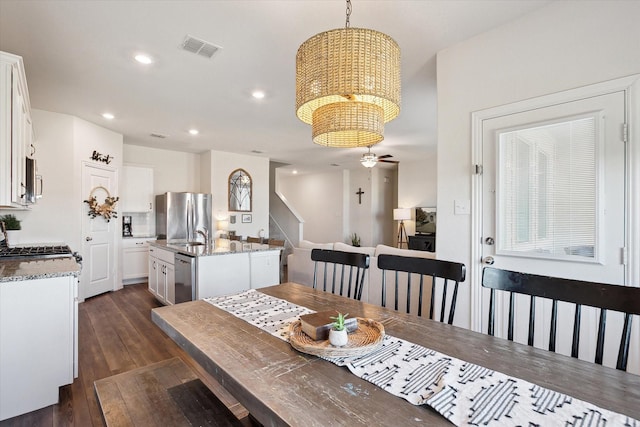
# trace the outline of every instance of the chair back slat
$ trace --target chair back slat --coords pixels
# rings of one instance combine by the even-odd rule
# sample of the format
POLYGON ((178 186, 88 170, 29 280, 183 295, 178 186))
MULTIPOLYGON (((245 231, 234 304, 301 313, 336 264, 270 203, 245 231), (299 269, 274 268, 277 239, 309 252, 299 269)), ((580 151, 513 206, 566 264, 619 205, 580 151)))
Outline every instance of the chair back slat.
POLYGON ((485 267, 483 271, 482 286, 490 289, 489 316, 488 334, 494 335, 495 331, 496 291, 505 291, 510 293, 508 336, 508 340, 513 340, 514 294, 530 295, 528 344, 533 346, 535 326, 535 310, 536 298, 544 298, 552 301, 548 349, 556 352, 558 304, 559 301, 573 304, 575 308, 573 319, 573 326, 571 352, 571 357, 578 357, 580 340, 581 309, 583 305, 600 309, 594 363, 603 364, 607 310, 624 313, 624 323, 617 358, 617 369, 626 370, 629 348, 631 319, 633 315, 640 315, 640 288, 536 275, 485 267))
POLYGON ((444 322, 446 318, 448 323, 452 324, 454 319, 458 288, 458 283, 465 281, 466 269, 464 264, 427 258, 408 257, 397 255, 388 255, 384 254, 378 256, 378 266, 382 273, 382 305, 386 306, 387 271, 394 271, 394 293, 395 297, 394 306, 395 310, 399 309, 400 288, 406 292, 406 312, 411 313, 412 301, 417 298, 418 304, 417 315, 422 316, 423 293, 425 285, 424 277, 431 277, 431 294, 429 312, 429 318, 433 320, 434 316, 436 285, 438 281, 442 282, 442 303, 440 309, 440 321, 444 322), (417 290, 413 289, 412 274, 420 275, 417 290), (449 313, 445 318, 447 311, 448 289, 451 285, 453 289, 449 304, 449 313), (406 273, 407 279, 405 283, 401 283, 399 272, 406 273))
POLYGON ((316 289, 318 282, 318 265, 323 263, 323 291, 360 300, 362 296, 362 292, 366 271, 369 267, 370 262, 370 258, 368 254, 356 253, 323 249, 312 249, 311 258, 314 263, 314 267, 313 288, 316 289), (327 291, 329 275, 331 281, 327 291), (344 270, 348 268, 348 275, 344 270))
POLYGON ((513 292, 510 292, 509 297, 510 298, 509 303, 509 314, 508 335, 508 339, 513 341, 514 329, 515 307, 515 296, 513 292))
POLYGON ((618 358, 616 367, 617 369, 626 371, 628 358, 629 349, 631 333, 631 327, 632 317, 629 313, 625 314, 623 330, 622 337, 618 354, 618 358))
POLYGON ((580 341, 580 336, 581 314, 581 304, 576 304, 574 315, 574 321, 572 343, 572 347, 571 356, 577 358, 578 358, 579 345, 580 341))
POLYGON ((534 341, 535 329, 535 305, 536 301, 534 296, 531 296, 530 299, 529 320, 528 337, 528 345, 533 346, 534 341))
POLYGON ((550 331, 549 346, 549 350, 555 352, 556 335, 557 329, 557 307, 558 301, 553 299, 552 306, 551 320, 550 331))
POLYGON ((595 363, 602 364, 603 359, 604 347, 604 339, 606 324, 606 316, 607 310, 603 308, 600 312, 600 316, 598 326, 597 341, 595 359, 595 363))

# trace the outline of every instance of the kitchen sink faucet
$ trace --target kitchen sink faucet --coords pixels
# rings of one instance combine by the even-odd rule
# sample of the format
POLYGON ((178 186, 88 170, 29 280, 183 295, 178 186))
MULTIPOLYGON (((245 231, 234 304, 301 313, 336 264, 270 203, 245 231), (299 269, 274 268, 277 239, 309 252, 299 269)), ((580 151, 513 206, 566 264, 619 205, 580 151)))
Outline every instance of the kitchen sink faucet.
POLYGON ((209 239, 208 232, 207 228, 203 227, 201 228, 203 229, 198 229, 197 228, 196 233, 202 235, 204 238, 204 242, 206 247, 210 246, 209 245, 209 239))

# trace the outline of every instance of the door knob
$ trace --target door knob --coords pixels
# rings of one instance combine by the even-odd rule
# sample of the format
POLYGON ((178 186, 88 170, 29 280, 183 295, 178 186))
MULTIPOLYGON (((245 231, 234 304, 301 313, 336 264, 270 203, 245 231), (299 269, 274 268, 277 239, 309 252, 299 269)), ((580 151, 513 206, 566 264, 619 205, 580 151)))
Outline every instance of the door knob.
POLYGON ((92 241, 92 237, 89 236, 84 239, 87 241, 92 241))
POLYGON ((492 256, 488 256, 482 259, 483 263, 489 265, 493 265, 495 261, 493 257, 492 256))
POLYGON ((494 245, 495 241, 493 237, 488 237, 485 239, 485 243, 488 245, 494 245))

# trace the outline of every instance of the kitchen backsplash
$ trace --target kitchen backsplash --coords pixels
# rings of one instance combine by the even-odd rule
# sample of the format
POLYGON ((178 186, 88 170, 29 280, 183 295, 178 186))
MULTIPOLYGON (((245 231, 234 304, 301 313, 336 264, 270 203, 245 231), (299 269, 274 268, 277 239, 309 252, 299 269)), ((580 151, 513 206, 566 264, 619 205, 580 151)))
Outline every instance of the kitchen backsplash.
POLYGON ((131 229, 132 237, 148 237, 156 235, 155 230, 155 217, 153 213, 127 212, 123 212, 122 215, 125 216, 131 216, 131 229))

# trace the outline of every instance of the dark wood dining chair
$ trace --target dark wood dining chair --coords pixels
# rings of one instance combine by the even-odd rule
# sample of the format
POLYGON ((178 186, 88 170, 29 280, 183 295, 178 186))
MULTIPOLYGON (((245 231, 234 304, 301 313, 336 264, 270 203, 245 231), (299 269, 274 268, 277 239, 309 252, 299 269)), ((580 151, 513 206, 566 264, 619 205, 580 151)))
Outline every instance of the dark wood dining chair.
POLYGON ((259 237, 255 237, 247 236, 246 242, 249 243, 260 243, 260 245, 263 241, 263 239, 259 237))
POLYGON ((528 330, 528 345, 534 345, 536 302, 537 297, 552 300, 548 350, 555 352, 556 348, 558 320, 558 301, 570 303, 575 306, 573 321, 571 356, 578 358, 580 339, 581 309, 583 305, 600 309, 595 356, 595 363, 602 364, 604 348, 607 310, 624 313, 624 319, 618 353, 616 368, 626 371, 631 333, 632 315, 640 315, 640 288, 537 275, 486 267, 483 269, 482 286, 491 290, 490 295, 488 334, 493 336, 495 331, 496 291, 504 291, 509 293, 509 309, 507 338, 513 342, 515 310, 515 294, 530 295, 528 330))
POLYGON ((270 247, 283 247, 284 249, 285 244, 285 240, 277 239, 268 239, 268 241, 267 242, 270 247))
POLYGON ((361 300, 364 284, 365 274, 369 267, 370 263, 370 258, 368 254, 356 253, 324 249, 313 249, 311 253, 311 258, 314 263, 313 289, 318 289, 319 264, 323 264, 323 281, 322 290, 357 300, 361 300), (331 278, 330 288, 328 288, 328 279, 331 278), (348 279, 344 276, 348 268, 348 279))
POLYGON ((450 284, 453 288, 449 303, 449 311, 447 323, 452 324, 454 319, 459 282, 464 282, 466 274, 466 268, 464 264, 453 262, 428 258, 409 257, 396 255, 378 255, 378 267, 382 272, 382 306, 386 307, 387 271, 394 271, 394 282, 395 310, 399 309, 400 290, 406 291, 406 312, 410 314, 412 297, 412 274, 419 274, 419 284, 416 296, 418 300, 417 316, 422 316, 424 281, 425 277, 431 277, 429 318, 434 319, 435 298, 438 288, 442 288, 442 297, 439 320, 444 323, 447 301, 447 292, 450 284), (405 282, 402 276, 406 276, 405 282), (441 287, 437 283, 441 281, 441 287), (406 274, 400 275, 401 271, 406 274))

